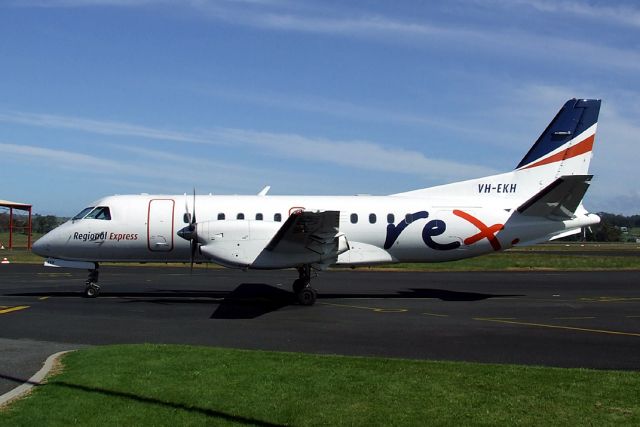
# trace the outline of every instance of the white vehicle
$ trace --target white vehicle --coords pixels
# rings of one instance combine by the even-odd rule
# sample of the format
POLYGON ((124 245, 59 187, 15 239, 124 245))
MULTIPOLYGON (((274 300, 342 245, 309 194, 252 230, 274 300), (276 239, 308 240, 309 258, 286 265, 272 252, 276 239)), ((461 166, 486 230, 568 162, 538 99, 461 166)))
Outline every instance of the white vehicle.
POLYGON ((298 269, 299 277, 292 286, 300 304, 313 305, 317 293, 310 285, 312 271, 325 269, 333 265, 357 266, 403 262, 439 262, 457 260, 577 234, 583 227, 598 223, 601 218, 586 211, 581 202, 592 177, 588 172, 601 100, 571 99, 565 104, 514 170, 501 174, 385 196, 269 196, 267 187, 256 196, 174 195, 125 195, 105 197, 91 204, 72 219, 45 235, 34 244, 33 252, 47 258, 44 265, 90 269, 84 295, 92 298, 99 294, 98 262, 186 262, 212 262, 228 267, 247 269, 298 269))

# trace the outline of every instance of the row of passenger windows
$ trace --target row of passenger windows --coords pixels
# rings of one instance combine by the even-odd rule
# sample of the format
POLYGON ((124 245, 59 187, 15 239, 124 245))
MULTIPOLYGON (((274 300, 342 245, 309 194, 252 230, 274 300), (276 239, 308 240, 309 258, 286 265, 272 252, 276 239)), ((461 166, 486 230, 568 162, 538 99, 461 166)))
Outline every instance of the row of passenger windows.
MULTIPOLYGON (((408 213, 404 215, 404 221, 408 224, 412 223, 416 219, 412 213, 408 213)), ((394 213, 388 213, 386 216, 386 220, 388 224, 394 224, 396 220, 394 213)), ((359 221, 359 217, 357 213, 352 213, 350 216, 350 222, 356 225, 359 221)), ((377 215, 374 213, 370 213, 368 216, 368 220, 370 224, 375 224, 377 221, 377 215)), ((424 218, 419 216, 417 219, 424 218)))
MULTIPOLYGON (((273 216, 273 221, 278 222, 282 222, 282 214, 276 212, 273 216)), ((188 223, 191 221, 191 217, 189 213, 185 213, 183 219, 184 223, 188 223)), ((261 213, 255 213, 255 220, 263 221, 265 216, 261 213)), ((226 220, 226 214, 224 213, 217 213, 217 220, 226 220)), ((239 213, 235 216, 237 220, 245 220, 245 213, 239 213)))
MULTIPOLYGON (((279 213, 275 213, 273 217, 273 221, 277 222, 281 222, 282 220, 282 215, 279 213)), ((264 219, 264 215, 261 213, 256 213, 255 216, 255 220, 259 220, 260 221, 264 219)), ((243 213, 239 213, 235 216, 237 220, 244 220, 245 218, 245 214, 243 213)), ((226 217, 225 213, 218 213, 217 218, 219 220, 224 220, 227 218, 226 217)))
MULTIPOLYGON (((356 213, 352 213, 350 216, 350 222, 353 224, 357 224, 359 221, 359 215, 356 213)), ((370 224, 375 224, 377 221, 377 215, 374 213, 370 213, 368 216, 368 220, 370 224)), ((386 215, 387 223, 391 224, 395 222, 395 215, 391 213, 386 215)), ((407 214, 406 217, 408 223, 413 222, 412 214, 407 214)))
MULTIPOLYGON (((356 212, 349 215, 351 224, 357 224, 359 221, 359 216, 356 212)), ((377 215, 374 213, 370 213, 368 216, 368 220, 370 224, 375 224, 377 221, 377 215)), ((386 215, 387 223, 391 224, 395 223, 395 215, 391 213, 386 215)), ((276 212, 273 217, 273 221, 278 222, 282 222, 282 214, 276 212)), ((408 224, 413 222, 413 214, 406 214, 404 219, 408 224)), ((255 213, 255 220, 264 220, 264 215, 261 213, 255 213)), ((226 213, 218 213, 217 218, 219 220, 226 220, 226 213)), ((240 220, 245 220, 245 213, 238 213, 235 219, 240 220)), ((185 214, 185 223, 189 222, 188 214, 185 214)))
MULTIPOLYGON (((389 212, 386 216, 386 222, 389 224, 394 224, 396 220, 395 214, 389 212)), ((410 213, 404 215, 404 220, 408 225, 414 221, 414 214, 410 213)), ((359 215, 356 213, 352 213, 350 216, 350 222, 356 225, 359 221, 359 215)), ((371 224, 375 224, 377 221, 377 215, 374 213, 370 213, 368 216, 368 222, 371 224)), ((422 217, 418 217, 418 219, 422 217)))

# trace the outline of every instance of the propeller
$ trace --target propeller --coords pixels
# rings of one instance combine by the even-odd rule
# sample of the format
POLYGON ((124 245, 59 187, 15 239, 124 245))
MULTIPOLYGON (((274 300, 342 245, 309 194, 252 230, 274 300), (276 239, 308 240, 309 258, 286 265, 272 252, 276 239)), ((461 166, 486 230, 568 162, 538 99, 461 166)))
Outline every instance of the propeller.
POLYGON ((195 254, 199 243, 198 240, 196 216, 195 202, 196 198, 195 188, 194 186, 193 193, 193 207, 191 215, 188 208, 188 203, 185 192, 185 208, 186 214, 189 219, 189 225, 181 229, 177 232, 178 236, 186 240, 190 240, 190 269, 192 274, 193 269, 195 254))

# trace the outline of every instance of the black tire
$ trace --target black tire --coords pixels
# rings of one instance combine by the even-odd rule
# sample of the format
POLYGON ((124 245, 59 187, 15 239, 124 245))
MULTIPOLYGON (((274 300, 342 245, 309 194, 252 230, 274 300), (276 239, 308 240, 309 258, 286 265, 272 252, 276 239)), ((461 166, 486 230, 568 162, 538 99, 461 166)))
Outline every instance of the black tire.
POLYGON ((96 298, 99 294, 99 287, 98 287, 94 285, 90 285, 85 288, 84 293, 84 297, 89 298, 96 298))
POLYGON ((297 293, 297 297, 298 301, 301 305, 307 306, 311 306, 315 303, 317 296, 316 290, 310 287, 307 287, 297 293))

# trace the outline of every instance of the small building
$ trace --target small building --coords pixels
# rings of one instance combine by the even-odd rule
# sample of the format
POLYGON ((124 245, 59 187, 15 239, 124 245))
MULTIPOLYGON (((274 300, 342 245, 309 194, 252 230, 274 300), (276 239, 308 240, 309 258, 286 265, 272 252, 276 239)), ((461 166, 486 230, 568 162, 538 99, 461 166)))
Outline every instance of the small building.
POLYGON ((19 229, 26 233, 28 237, 27 244, 27 248, 31 250, 32 240, 32 205, 23 203, 13 202, 5 200, 0 200, 0 207, 4 207, 9 209, 9 221, 8 225, 9 231, 8 249, 13 249, 13 232, 19 229), (14 223, 14 218, 13 211, 16 210, 24 211, 28 212, 28 222, 26 226, 16 227, 14 223))

